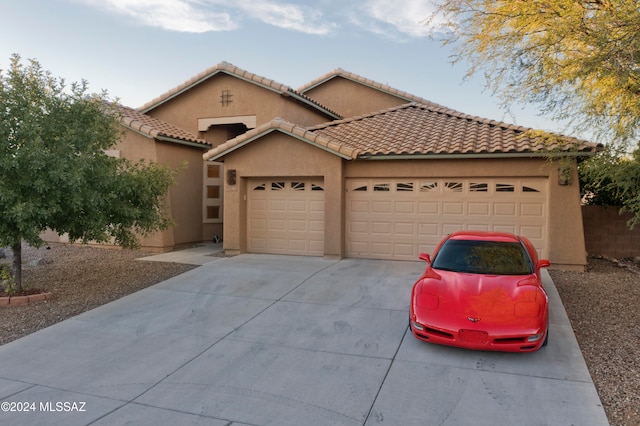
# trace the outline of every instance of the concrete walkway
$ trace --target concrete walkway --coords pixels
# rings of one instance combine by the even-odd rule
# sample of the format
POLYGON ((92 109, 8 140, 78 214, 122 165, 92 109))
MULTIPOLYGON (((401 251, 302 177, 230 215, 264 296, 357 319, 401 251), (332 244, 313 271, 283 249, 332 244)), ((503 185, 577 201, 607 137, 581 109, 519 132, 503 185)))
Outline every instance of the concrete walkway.
POLYGON ((0 425, 166 425, 488 425, 608 425, 607 419, 555 287, 546 272, 543 278, 551 300, 550 345, 533 354, 513 354, 469 351, 427 344, 416 340, 407 329, 410 287, 425 265, 420 262, 401 262, 354 259, 326 260, 321 258, 263 255, 243 255, 227 258, 193 254, 204 265, 179 276, 0 347, 0 425))

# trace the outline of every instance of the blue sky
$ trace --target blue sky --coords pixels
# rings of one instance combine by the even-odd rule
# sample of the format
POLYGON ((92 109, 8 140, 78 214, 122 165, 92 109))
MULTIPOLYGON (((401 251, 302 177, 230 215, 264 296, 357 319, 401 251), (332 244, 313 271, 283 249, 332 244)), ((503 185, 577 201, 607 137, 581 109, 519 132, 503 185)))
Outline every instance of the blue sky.
POLYGON ((499 108, 499 100, 484 89, 484 83, 479 77, 463 82, 466 67, 449 63, 449 51, 428 37, 429 28, 422 21, 431 15, 430 0, 46 0, 5 0, 0 3, 0 69, 6 69, 11 53, 18 53, 25 59, 37 59, 45 69, 69 81, 88 80, 92 93, 104 90, 127 106, 138 107, 211 66, 226 61, 248 71, 296 88, 338 67, 370 79, 413 94, 465 113, 539 129, 569 134, 563 126, 546 117, 539 117, 535 106, 513 106, 509 114, 499 108))

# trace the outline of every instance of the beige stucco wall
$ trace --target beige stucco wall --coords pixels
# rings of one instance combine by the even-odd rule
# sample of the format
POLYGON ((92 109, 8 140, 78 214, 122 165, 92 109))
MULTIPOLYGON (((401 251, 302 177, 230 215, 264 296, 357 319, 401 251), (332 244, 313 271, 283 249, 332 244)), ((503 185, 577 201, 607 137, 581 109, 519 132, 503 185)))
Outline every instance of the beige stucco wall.
POLYGON ((336 77, 328 81, 305 92, 305 95, 309 96, 346 118, 369 113, 404 104, 410 102, 396 96, 376 90, 359 83, 340 77, 336 77))
POLYGON ((223 73, 219 73, 189 90, 172 99, 148 112, 147 114, 178 126, 212 142, 217 145, 226 133, 213 130, 200 134, 198 130, 198 119, 246 116, 255 116, 257 125, 270 121, 276 116, 303 126, 308 126, 329 121, 330 118, 314 109, 295 100, 290 96, 284 96, 274 91, 223 73), (228 90, 231 96, 229 105, 221 105, 221 95, 224 90, 228 90))
POLYGON ((557 167, 540 158, 425 160, 363 160, 351 161, 343 160, 335 155, 280 133, 272 133, 228 155, 225 160, 225 170, 236 169, 238 184, 234 186, 225 185, 225 249, 231 253, 238 253, 246 250, 246 177, 287 177, 322 176, 325 182, 325 257, 344 257, 344 247, 345 195, 344 182, 346 178, 363 177, 523 177, 548 178, 549 210, 548 242, 549 257, 556 268, 582 270, 586 262, 578 182, 574 163, 574 178, 570 185, 558 185, 557 167))
POLYGON ((205 149, 170 142, 160 141, 144 136, 132 131, 127 131, 124 138, 116 145, 115 149, 120 151, 120 155, 133 161, 143 159, 166 165, 173 169, 181 168, 175 179, 175 183, 169 190, 166 203, 167 212, 176 224, 165 231, 153 233, 140 239, 141 246, 147 250, 162 251, 170 250, 176 247, 194 244, 202 241, 203 232, 202 227, 202 169, 203 165, 202 156, 205 149))

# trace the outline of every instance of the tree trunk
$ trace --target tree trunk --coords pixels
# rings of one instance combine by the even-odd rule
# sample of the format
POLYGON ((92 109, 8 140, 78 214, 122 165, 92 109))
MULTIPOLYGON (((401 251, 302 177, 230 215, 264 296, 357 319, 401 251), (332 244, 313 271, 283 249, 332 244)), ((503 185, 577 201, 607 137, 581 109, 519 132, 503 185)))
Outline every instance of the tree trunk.
POLYGON ((14 243, 12 247, 13 255, 13 261, 14 277, 16 284, 16 290, 19 295, 22 291, 22 242, 20 238, 18 241, 14 243))

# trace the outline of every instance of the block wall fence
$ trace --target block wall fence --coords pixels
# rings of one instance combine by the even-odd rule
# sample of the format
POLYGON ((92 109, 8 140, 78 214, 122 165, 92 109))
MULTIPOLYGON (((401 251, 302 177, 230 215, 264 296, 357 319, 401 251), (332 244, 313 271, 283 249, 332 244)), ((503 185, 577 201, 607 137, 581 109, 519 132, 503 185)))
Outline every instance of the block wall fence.
POLYGON ((602 256, 619 259, 640 256, 640 224, 635 226, 631 231, 627 225, 628 220, 634 216, 629 213, 619 214, 620 208, 615 206, 583 206, 582 209, 585 240, 586 249, 589 256, 602 256))

